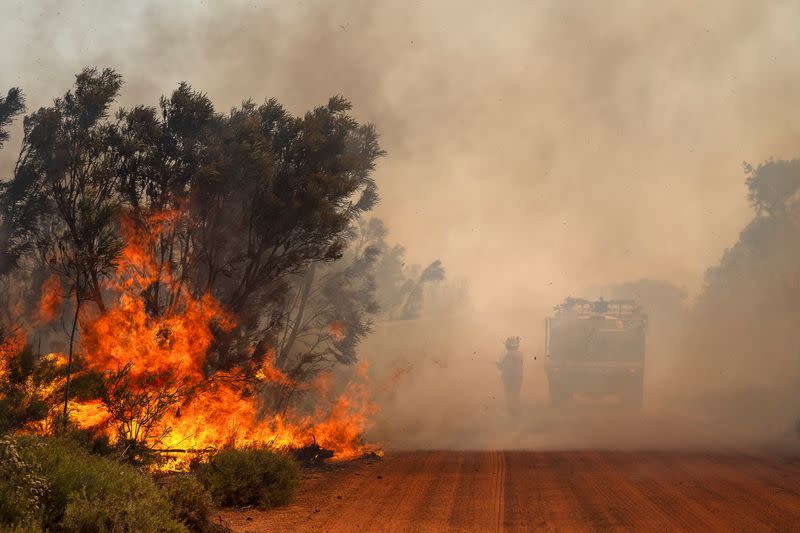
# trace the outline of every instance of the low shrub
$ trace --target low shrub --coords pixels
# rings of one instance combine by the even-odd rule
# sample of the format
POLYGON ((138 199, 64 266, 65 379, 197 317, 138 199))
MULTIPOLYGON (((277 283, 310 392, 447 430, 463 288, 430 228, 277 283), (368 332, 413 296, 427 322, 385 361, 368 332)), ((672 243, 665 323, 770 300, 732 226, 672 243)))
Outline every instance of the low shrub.
POLYGON ((242 449, 229 449, 218 452, 211 456, 207 462, 197 463, 192 468, 200 481, 208 489, 216 503, 225 506, 242 506, 253 505, 264 508, 287 504, 298 486, 298 468, 295 462, 285 454, 268 447, 251 447, 242 449))
POLYGON ((44 501, 49 488, 47 480, 41 475, 38 466, 24 456, 17 440, 7 435, 0 437, 0 525, 4 528, 13 528, 19 531, 30 530, 34 531, 41 525, 44 508, 44 501))
POLYGON ((136 532, 159 533, 185 533, 187 529, 170 515, 168 506, 162 504, 163 500, 151 494, 143 494, 134 488, 142 499, 138 501, 134 497, 118 492, 111 493, 99 498, 95 495, 90 496, 83 492, 70 497, 60 527, 61 531, 79 533, 131 533, 136 532), (158 502, 155 509, 149 505, 158 502))
POLYGON ((169 475, 161 480, 162 490, 171 504, 173 517, 188 528, 192 533, 224 533, 230 530, 220 524, 213 522, 211 518, 213 507, 211 495, 193 474, 180 473, 169 475))
POLYGON ((44 530, 38 525, 32 522, 26 522, 24 523, 18 523, 13 525, 9 525, 6 529, 2 529, 3 533, 44 533, 44 530))
POLYGON ((41 499, 40 522, 46 530, 87 533, 99 532, 120 533, 134 532, 151 533, 182 533, 187 531, 186 527, 172 517, 170 504, 152 480, 133 467, 107 458, 92 455, 72 441, 64 439, 40 439, 27 437, 15 439, 20 458, 32 467, 47 482, 47 491, 41 499))

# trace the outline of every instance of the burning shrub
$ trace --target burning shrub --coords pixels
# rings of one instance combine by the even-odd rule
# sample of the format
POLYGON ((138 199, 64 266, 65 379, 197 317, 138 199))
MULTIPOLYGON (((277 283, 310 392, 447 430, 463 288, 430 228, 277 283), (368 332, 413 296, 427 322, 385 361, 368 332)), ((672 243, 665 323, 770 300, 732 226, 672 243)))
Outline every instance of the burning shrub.
POLYGON ((114 372, 107 372, 101 392, 102 400, 114 422, 120 443, 129 448, 128 457, 136 458, 150 447, 159 445, 168 432, 169 428, 160 428, 159 424, 166 413, 190 395, 191 387, 175 380, 160 380, 154 375, 145 375, 135 385, 132 381, 130 371, 132 364, 128 363, 121 369, 114 372))
POLYGON ((195 464, 194 469, 200 481, 206 486, 217 503, 224 506, 240 506, 255 505, 261 508, 266 508, 287 504, 298 486, 298 467, 288 456, 268 447, 253 447, 242 449, 226 449, 211 456, 208 462, 195 464))
POLYGON ((89 532, 182 532, 187 530, 170 515, 170 506, 164 495, 149 478, 134 468, 103 457, 93 456, 73 442, 62 439, 50 439, 20 438, 16 442, 20 449, 19 456, 40 473, 42 479, 46 480, 48 489, 43 499, 39 516, 45 528, 68 532, 72 531, 89 532))
POLYGON ((46 359, 38 361, 30 345, 24 345, 24 339, 7 339, 0 343, 0 364, 5 368, 0 374, 0 433, 14 429, 18 429, 45 419, 48 414, 48 405, 45 400, 46 391, 54 376, 52 362, 46 359))

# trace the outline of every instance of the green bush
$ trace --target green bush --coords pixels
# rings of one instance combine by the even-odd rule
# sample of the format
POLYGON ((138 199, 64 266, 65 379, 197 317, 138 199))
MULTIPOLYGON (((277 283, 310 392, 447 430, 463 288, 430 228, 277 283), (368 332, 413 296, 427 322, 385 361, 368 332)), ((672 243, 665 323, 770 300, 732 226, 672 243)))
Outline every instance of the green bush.
POLYGON ((198 478, 209 490, 216 503, 225 506, 241 506, 254 505, 264 508, 287 504, 298 485, 298 468, 295 462, 286 455, 267 447, 251 447, 253 448, 223 450, 211 456, 208 461, 194 465, 194 470, 198 478))
POLYGON ((223 526, 212 522, 211 517, 213 506, 211 495, 193 474, 180 473, 167 476, 162 481, 162 489, 172 507, 172 516, 187 527, 191 531, 195 533, 222 533, 229 530, 223 526))
POLYGON ((25 522, 3 527, 6 527, 6 529, 2 529, 3 533, 43 533, 44 531, 40 526, 32 522, 25 522))
POLYGON ((47 481, 40 473, 38 466, 24 456, 23 451, 14 437, 3 435, 0 439, 0 525, 7 529, 12 527, 20 531, 27 529, 34 531, 40 525, 44 508, 44 500, 49 489, 47 481))
POLYGON ((35 471, 47 481, 47 491, 43 498, 40 516, 44 529, 68 532, 92 533, 96 532, 123 533, 133 532, 152 533, 187 532, 186 528, 171 516, 170 504, 152 480, 132 466, 119 463, 110 459, 92 455, 75 443, 64 439, 48 439, 20 438, 16 440, 19 449, 19 454, 28 464, 35 465, 35 471))
MULTIPOLYGON (((70 497, 61 525, 61 531, 80 533, 126 533, 141 532, 154 533, 158 532, 169 533, 186 532, 185 528, 169 514, 168 506, 159 504, 151 513, 146 503, 119 493, 114 493, 102 498, 81 493, 70 497)), ((154 504, 158 498, 151 495, 139 494, 154 504)))

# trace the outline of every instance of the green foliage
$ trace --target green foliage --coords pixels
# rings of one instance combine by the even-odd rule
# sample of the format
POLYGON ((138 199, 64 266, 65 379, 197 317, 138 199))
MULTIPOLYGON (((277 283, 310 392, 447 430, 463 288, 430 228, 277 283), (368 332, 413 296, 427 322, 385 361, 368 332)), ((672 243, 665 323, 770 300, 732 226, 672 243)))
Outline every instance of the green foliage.
POLYGON ((0 526, 4 528, 14 526, 23 531, 27 528, 33 530, 41 524, 41 518, 44 508, 44 502, 49 489, 49 484, 39 471, 36 464, 24 457, 16 440, 9 436, 2 436, 0 440, 0 526))
POLYGON ((171 474, 162 481, 162 490, 171 504, 173 517, 194 533, 220 533, 226 531, 225 527, 217 523, 212 522, 211 517, 213 506, 211 495, 193 474, 171 474))
POLYGON ((186 530, 171 514, 170 504, 151 479, 134 468, 103 457, 93 456, 73 442, 63 439, 53 439, 19 438, 14 441, 19 451, 19 455, 41 479, 46 480, 47 488, 37 512, 38 518, 45 528, 68 532, 181 532, 186 530))
MULTIPOLYGON (((83 491, 71 496, 60 526, 62 531, 80 533, 185 533, 186 529, 165 511, 164 506, 154 512, 143 501, 135 499, 136 494, 131 495, 120 491, 106 495, 102 498, 86 495, 83 491)), ((155 494, 147 498, 150 503, 156 501, 155 494)))
POLYGON ((194 465, 194 470, 199 480, 206 486, 217 503, 224 506, 239 506, 254 505, 264 508, 287 504, 298 486, 298 468, 295 462, 286 455, 267 447, 255 447, 243 449, 227 449, 214 454, 207 462, 194 465))
POLYGON ((81 297, 94 298, 102 308, 99 279, 111 268, 122 245, 112 226, 117 203, 114 194, 117 181, 117 155, 113 149, 117 135, 114 127, 106 121, 109 108, 116 97, 122 84, 121 77, 112 70, 86 69, 77 76, 74 89, 54 101, 52 106, 41 108, 25 118, 23 143, 13 179, 3 188, 2 201, 3 220, 13 238, 9 245, 10 260, 14 263, 35 247, 42 251, 52 270, 60 274, 81 297))

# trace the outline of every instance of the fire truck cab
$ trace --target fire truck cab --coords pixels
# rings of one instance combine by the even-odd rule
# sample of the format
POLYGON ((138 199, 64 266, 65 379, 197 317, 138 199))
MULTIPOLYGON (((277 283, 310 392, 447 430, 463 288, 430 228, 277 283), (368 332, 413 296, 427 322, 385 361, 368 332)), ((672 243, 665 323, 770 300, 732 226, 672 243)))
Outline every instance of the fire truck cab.
POLYGON ((640 408, 642 404, 647 317, 634 300, 594 300, 568 298, 554 309, 554 314, 545 320, 545 370, 548 378, 550 401, 556 405, 571 401, 576 394, 595 396, 615 396, 624 404, 640 408))

